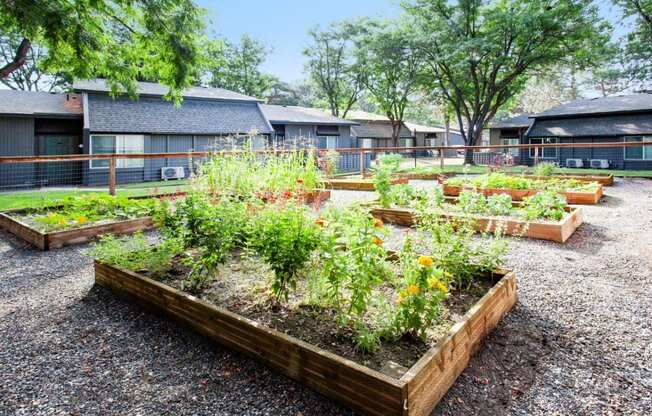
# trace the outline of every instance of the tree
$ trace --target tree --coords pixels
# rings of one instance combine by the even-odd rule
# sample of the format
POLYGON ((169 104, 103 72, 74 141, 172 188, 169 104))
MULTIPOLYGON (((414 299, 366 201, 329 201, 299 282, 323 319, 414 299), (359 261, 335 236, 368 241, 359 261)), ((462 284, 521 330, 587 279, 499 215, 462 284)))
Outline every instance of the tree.
MULTIPOLYGON (((415 0, 405 7, 420 38, 420 49, 426 60, 430 71, 430 80, 454 109, 463 139, 468 146, 481 143, 483 129, 499 110, 524 88, 528 79, 536 72, 553 65, 572 63, 580 67, 588 65, 598 54, 598 47, 607 43, 608 26, 599 19, 596 7, 588 0, 505 0, 488 3, 481 0, 460 0, 453 2, 442 0, 415 0)), ((465 163, 473 164, 472 152, 467 150, 465 163)))
MULTIPOLYGON (((50 74, 43 70, 43 61, 47 53, 45 49, 36 44, 32 43, 27 52, 24 65, 13 71, 4 78, 0 78, 0 83, 13 90, 38 91, 43 91, 50 92, 66 88, 69 83, 69 78, 61 74, 50 74)), ((0 34, 0 66, 4 67, 14 60, 15 52, 22 41, 22 37, 14 33, 0 34)))
POLYGON ((634 25, 633 30, 627 35, 627 43, 625 49, 625 55, 627 59, 629 75, 643 84, 649 83, 652 78, 652 0, 615 0, 615 3, 621 6, 625 17, 634 17, 634 25))
POLYGON ((318 101, 316 88, 308 82, 304 82, 296 84, 290 84, 275 78, 267 94, 267 103, 269 104, 282 105, 297 106, 314 107, 319 105, 318 101))
POLYGON ((203 12, 190 0, 56 0, 41 1, 15 0, 0 2, 0 26, 4 31, 20 35, 21 40, 11 59, 0 68, 0 78, 6 78, 24 66, 27 61, 33 43, 38 43, 48 51, 42 62, 45 70, 52 73, 65 72, 76 78, 86 79, 102 75, 106 76, 114 92, 121 88, 134 95, 136 91, 136 79, 140 76, 158 79, 171 89, 166 97, 181 101, 181 90, 191 85, 196 73, 196 65, 199 59, 198 43, 203 31, 203 12))
POLYGON ((353 54, 353 40, 356 35, 356 26, 345 23, 331 25, 328 30, 322 31, 318 28, 314 29, 309 32, 312 39, 312 44, 302 52, 308 59, 306 69, 312 82, 317 86, 320 96, 325 100, 332 115, 336 117, 346 118, 347 113, 351 110, 358 100, 363 89, 362 74, 356 65, 353 54))
POLYGON ((392 125, 392 139, 394 147, 398 146, 400 131, 411 96, 418 91, 422 82, 423 64, 420 54, 416 51, 416 45, 408 27, 365 20, 358 23, 365 26, 356 42, 356 66, 363 71, 362 80, 364 86, 380 111, 388 117, 392 125))
POLYGON ((263 98, 274 83, 274 78, 267 74, 263 73, 260 67, 265 62, 268 52, 267 48, 260 42, 244 34, 241 38, 239 43, 224 41, 221 46, 214 46, 211 55, 212 60, 209 70, 209 86, 223 88, 243 94, 263 98))

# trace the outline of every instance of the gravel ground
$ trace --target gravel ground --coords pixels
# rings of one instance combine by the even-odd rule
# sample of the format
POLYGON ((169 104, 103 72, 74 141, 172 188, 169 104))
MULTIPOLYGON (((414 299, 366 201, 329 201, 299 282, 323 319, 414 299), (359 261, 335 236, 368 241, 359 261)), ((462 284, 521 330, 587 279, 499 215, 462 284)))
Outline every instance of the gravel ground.
MULTIPOLYGON (((204 415, 338 415, 350 413, 329 400, 243 356, 227 350, 168 321, 121 300, 106 290, 93 286, 92 260, 82 255, 84 247, 66 248, 47 253, 37 252, 6 233, 0 233, 0 415, 142 415, 165 414, 204 415)), ((529 415, 652 414, 652 233, 652 180, 619 180, 600 205, 583 207, 585 223, 565 245, 524 239, 512 242, 507 266, 516 269, 519 281, 519 303, 492 334, 433 414, 442 415, 492 414, 529 415)), ((359 192, 335 192, 333 198, 339 205, 359 196, 359 192)))

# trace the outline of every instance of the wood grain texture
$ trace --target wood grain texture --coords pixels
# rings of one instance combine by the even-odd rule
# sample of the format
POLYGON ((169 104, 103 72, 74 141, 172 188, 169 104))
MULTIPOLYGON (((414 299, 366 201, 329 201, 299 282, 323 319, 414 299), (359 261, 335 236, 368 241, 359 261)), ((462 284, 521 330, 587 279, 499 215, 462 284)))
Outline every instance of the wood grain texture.
MULTIPOLYGON (((372 179, 329 179, 324 182, 325 189, 338 190, 345 190, 368 191, 374 191, 375 187, 372 179)), ((409 179, 405 178, 396 178, 392 180, 392 184, 405 184, 409 183, 409 179)))
MULTIPOLYGON (((565 243, 582 223, 582 213, 580 207, 567 207, 568 216, 557 222, 535 222, 517 219, 500 219, 479 215, 465 215, 450 213, 442 213, 441 217, 454 221, 469 218, 473 219, 475 229, 480 232, 495 232, 499 226, 505 235, 509 235, 535 239, 554 241, 560 243, 565 243)), ((413 226, 417 223, 416 213, 408 208, 385 208, 375 207, 371 209, 372 216, 387 223, 409 227, 413 226)))
POLYGON ((267 328, 255 322, 141 275, 96 262, 95 267, 96 283, 147 308, 170 317, 219 343, 249 355, 364 415, 428 415, 465 367, 480 341, 516 301, 515 277, 513 273, 500 271, 496 275, 499 281, 465 316, 437 346, 429 351, 400 379, 393 378, 275 330, 267 328), (455 353, 446 355, 438 350, 455 353))
MULTIPOLYGON (((597 204, 603 195, 603 188, 601 184, 595 192, 566 192, 560 193, 565 197, 568 204, 575 205, 590 205, 597 204)), ((531 189, 527 189, 523 190, 519 189, 509 189, 487 188, 477 189, 475 190, 487 196, 499 194, 506 194, 511 196, 514 201, 521 201, 526 197, 535 195, 538 191, 531 189)), ((446 196, 458 196, 463 190, 463 188, 458 186, 452 186, 444 184, 443 187, 443 191, 446 196)))

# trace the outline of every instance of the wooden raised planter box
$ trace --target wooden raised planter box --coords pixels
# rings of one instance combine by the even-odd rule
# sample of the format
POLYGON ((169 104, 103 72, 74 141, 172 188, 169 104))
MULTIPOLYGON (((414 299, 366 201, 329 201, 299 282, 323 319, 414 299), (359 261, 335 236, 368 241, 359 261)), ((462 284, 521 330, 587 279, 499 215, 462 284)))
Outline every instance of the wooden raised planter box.
POLYGON ((267 328, 253 321, 138 274, 95 262, 95 283, 144 306, 166 315, 227 347, 240 351, 262 362, 363 414, 383 416, 426 416, 430 413, 467 365, 471 356, 479 347, 483 339, 513 306, 517 300, 515 273, 507 271, 495 272, 500 279, 480 301, 474 305, 437 345, 429 350, 406 372, 399 379, 389 376, 275 330, 267 328))
POLYGON ((71 245, 84 243, 97 237, 104 234, 126 234, 154 228, 154 224, 151 217, 146 217, 85 226, 83 227, 58 231, 42 232, 8 214, 20 212, 24 210, 13 210, 0 213, 0 227, 8 231, 38 248, 44 251, 62 247, 66 245, 71 245))
POLYGON ((530 179, 547 180, 554 179, 571 180, 575 180, 585 182, 595 182, 599 183, 604 186, 614 186, 614 177, 612 174, 608 175, 586 175, 578 174, 574 175, 568 174, 556 174, 558 175, 548 176, 524 175, 526 177, 530 179))
MULTIPOLYGON (((548 240, 563 243, 568 239, 583 222, 580 207, 567 207, 566 209, 569 215, 559 222, 534 222, 517 219, 505 219, 486 216, 466 216, 459 214, 442 213, 441 217, 452 220, 470 218, 475 221, 474 226, 477 231, 494 232, 499 225, 505 235, 521 236, 526 238, 548 240)), ((371 215, 385 222, 408 227, 412 227, 416 222, 416 214, 410 208, 385 208, 375 207, 371 209, 371 215)))
MULTIPOLYGON (((567 203, 573 205, 590 205, 597 204, 603 195, 603 187, 600 185, 598 189, 594 192, 564 192, 560 194, 565 196, 567 203)), ((479 192, 487 196, 498 194, 506 194, 511 196, 514 201, 521 201, 526 197, 535 195, 538 191, 533 189, 510 189, 486 188, 484 189, 475 189, 476 192, 479 192)), ((457 196, 463 191, 462 187, 443 184, 443 191, 446 196, 457 196)))
MULTIPOLYGON (((369 191, 374 191, 375 187, 372 179, 329 179, 324 182, 325 188, 335 190, 346 190, 369 191)), ((405 184, 409 183, 409 179, 405 178, 397 178, 392 180, 392 184, 405 184)))

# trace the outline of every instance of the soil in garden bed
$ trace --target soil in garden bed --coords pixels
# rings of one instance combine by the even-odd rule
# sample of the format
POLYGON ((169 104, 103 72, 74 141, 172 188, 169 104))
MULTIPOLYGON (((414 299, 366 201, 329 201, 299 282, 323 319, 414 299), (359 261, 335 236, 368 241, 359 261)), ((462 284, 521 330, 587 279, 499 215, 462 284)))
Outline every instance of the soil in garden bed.
MULTIPOLYGON (((336 311, 311 304, 307 299, 306 280, 301 280, 296 291, 290 295, 289 301, 279 306, 272 301, 272 295, 269 289, 272 272, 260 259, 238 252, 224 265, 220 267, 215 276, 201 291, 189 291, 183 289, 183 281, 190 271, 187 267, 177 262, 165 276, 158 276, 142 271, 140 273, 180 290, 183 290, 203 300, 255 321, 268 327, 295 337, 315 346, 379 371, 390 360, 409 369, 430 348, 435 345, 492 286, 495 282, 488 278, 478 279, 469 290, 462 291, 452 290, 448 299, 444 301, 439 322, 429 331, 427 342, 404 337, 396 341, 383 341, 379 349, 373 354, 360 352, 354 345, 352 329, 338 325, 336 311)), ((397 290, 387 286, 388 297, 397 290)))

